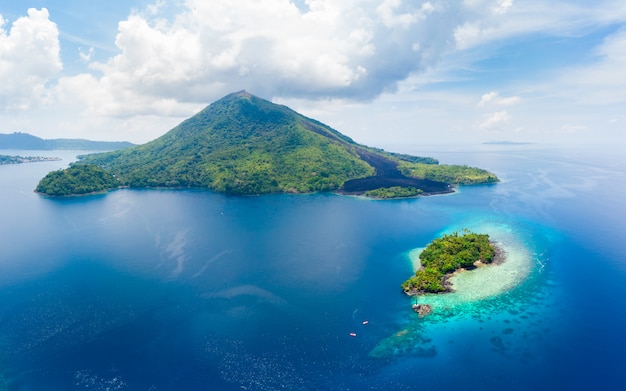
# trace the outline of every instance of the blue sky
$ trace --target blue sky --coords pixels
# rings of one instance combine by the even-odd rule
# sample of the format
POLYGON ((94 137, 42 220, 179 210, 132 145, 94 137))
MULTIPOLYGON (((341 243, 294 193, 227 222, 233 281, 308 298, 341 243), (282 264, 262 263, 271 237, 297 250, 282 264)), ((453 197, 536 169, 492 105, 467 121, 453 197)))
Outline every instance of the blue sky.
POLYGON ((236 0, 163 0, 97 1, 18 0, 0 3, 0 122, 0 133, 26 132, 46 138, 64 137, 145 142, 160 136, 186 118, 227 93, 243 89, 317 119, 363 143, 395 149, 422 144, 474 144, 495 140, 580 144, 618 144, 626 141, 626 4, 623 0, 587 1, 494 0, 424 1, 392 0, 236 0))

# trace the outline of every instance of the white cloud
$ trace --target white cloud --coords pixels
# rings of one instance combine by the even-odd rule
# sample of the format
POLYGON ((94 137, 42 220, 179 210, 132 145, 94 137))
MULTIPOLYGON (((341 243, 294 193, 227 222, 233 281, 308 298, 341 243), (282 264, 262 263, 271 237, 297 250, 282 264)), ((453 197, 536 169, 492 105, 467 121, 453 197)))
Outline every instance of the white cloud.
MULTIPOLYGON (((0 19, 0 117, 14 108, 29 114, 30 129, 93 131, 99 126, 101 138, 109 131, 120 132, 113 139, 126 138, 127 132, 148 132, 145 137, 135 136, 132 141, 146 141, 168 130, 169 124, 181 120, 224 94, 244 88, 264 98, 300 103, 298 109, 312 108, 330 112, 331 124, 342 130, 352 127, 346 117, 375 134, 392 123, 397 135, 416 133, 414 123, 431 123, 428 129, 453 129, 463 132, 473 127, 485 130, 511 129, 521 124, 529 132, 547 128, 556 133, 565 123, 592 124, 591 116, 576 108, 607 103, 617 106, 626 101, 626 59, 626 33, 620 30, 609 36, 585 65, 562 68, 548 81, 529 80, 525 74, 518 74, 513 82, 500 78, 481 90, 469 82, 481 69, 481 61, 506 52, 509 38, 549 39, 560 38, 574 39, 602 33, 626 23, 626 8, 621 0, 602 0, 592 5, 583 1, 498 0, 430 1, 388 0, 237 0, 183 0, 177 1, 155 0, 143 10, 136 10, 119 22, 115 42, 116 54, 103 60, 102 53, 112 52, 79 37, 69 36, 63 25, 61 39, 83 46, 78 57, 88 64, 79 74, 75 63, 63 70, 59 52, 59 32, 45 9, 28 11, 28 15, 11 22, 0 19), (57 113, 67 114, 63 123, 35 119, 59 117, 57 113), (43 103, 51 108, 47 111, 23 111, 43 103), (501 96, 495 88, 505 91, 519 91, 519 95, 501 96), (382 121, 377 124, 370 119, 375 111, 382 121), (395 102, 396 98, 413 100, 413 104, 395 102), (98 63, 91 47, 98 48, 98 63), (485 116, 476 122, 476 111, 485 116), (390 111, 393 105, 403 110, 390 111)), ((619 112, 606 109, 603 118, 623 118, 619 112)), ((6 118, 0 126, 14 128, 15 118, 6 118)))
POLYGON ((0 86, 0 107, 4 110, 25 110, 46 100, 49 95, 45 85, 54 78, 62 69, 57 25, 49 20, 49 15, 46 9, 38 10, 31 8, 28 12, 28 16, 20 18, 13 22, 9 32, 4 28, 7 23, 0 15, 0 78, 2 82, 0 86))
POLYGON ((418 9, 402 13, 395 12, 402 6, 402 0, 384 0, 382 4, 377 7, 377 11, 385 27, 390 28, 400 27, 404 29, 408 29, 412 25, 421 20, 425 20, 429 13, 435 12, 435 8, 430 2, 426 2, 418 9))
POLYGON ((620 24, 626 22, 626 8, 621 0, 607 0, 596 2, 591 7, 589 3, 567 1, 563 0, 543 1, 482 0, 465 0, 463 4, 465 16, 455 29, 454 36, 456 47, 461 50, 465 50, 494 42, 499 42, 512 37, 537 33, 561 36, 575 36, 582 31, 596 28, 600 25, 620 24))
POLYGON ((480 129, 487 130, 496 130, 501 129, 504 125, 510 121, 511 117, 506 111, 500 111, 498 112, 491 113, 485 116, 483 120, 478 126, 480 129))
POLYGON ((568 133, 575 133, 587 129, 587 127, 583 125, 571 125, 567 124, 569 125, 563 125, 561 128, 562 131, 568 133))
POLYGON ((90 47, 86 50, 81 49, 83 48, 79 48, 79 56, 81 60, 82 61, 86 63, 90 62, 93 58, 95 52, 94 47, 90 47))
POLYGON ((584 66, 573 67, 561 71, 561 76, 550 82, 546 87, 560 92, 568 98, 581 102, 594 105, 603 105, 621 103, 626 104, 626 47, 626 30, 621 30, 605 38, 602 44, 595 49, 596 61, 584 66))
POLYGON ((512 6, 513 4, 513 0, 497 0, 493 6, 491 11, 495 14, 501 15, 506 13, 512 6))
MULTIPOLYGON (((151 7, 144 13, 136 12, 119 24, 116 45, 121 52, 104 63, 92 63, 91 68, 98 72, 84 93, 87 102, 94 102, 90 110, 105 115, 127 115, 138 103, 171 99, 184 105, 207 103, 227 93, 243 88, 265 97, 286 96, 318 99, 332 97, 362 100, 373 99, 384 91, 396 90, 398 82, 436 62, 449 47, 454 22, 444 17, 437 6, 429 2, 418 5, 398 0, 387 0, 380 6, 374 0, 337 2, 325 0, 308 0, 308 9, 303 11, 287 0, 237 1, 218 0, 212 1, 188 0, 178 14, 167 20, 159 15, 159 6, 151 7), (437 26, 439 34, 429 34, 429 26, 437 26), (103 96, 108 96, 114 101, 102 106, 103 96)), ((141 112, 159 111, 158 105, 148 105, 141 112)), ((66 79, 64 85, 76 84, 66 79)))
POLYGON ((491 92, 484 94, 481 99, 477 105, 478 107, 482 107, 494 105, 499 106, 508 106, 516 104, 520 102, 521 98, 517 96, 504 97, 500 97, 499 93, 492 90, 491 92))

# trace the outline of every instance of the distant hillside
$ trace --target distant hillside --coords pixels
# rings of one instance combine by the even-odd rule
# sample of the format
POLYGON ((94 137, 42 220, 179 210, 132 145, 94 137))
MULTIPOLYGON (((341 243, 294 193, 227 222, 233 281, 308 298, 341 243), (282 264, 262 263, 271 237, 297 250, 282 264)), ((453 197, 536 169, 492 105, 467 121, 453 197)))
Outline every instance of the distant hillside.
MULTIPOLYGON (((411 167, 422 166, 437 166, 436 159, 389 153, 358 144, 348 137, 324 124, 304 116, 284 106, 275 104, 242 91, 227 96, 217 101, 157 139, 149 143, 116 151, 85 156, 77 165, 94 165, 114 176, 120 186, 137 187, 187 187, 204 188, 231 194, 299 193, 322 191, 336 191, 352 194, 363 194, 374 189, 414 189, 401 194, 432 194, 452 191, 449 184, 459 182, 406 175, 410 170, 403 166, 401 172, 399 166, 400 162, 411 167)), ((54 180, 48 177, 41 181, 36 191, 48 194, 74 194, 71 183, 60 183, 67 175, 56 175, 54 180)), ((484 177, 484 182, 498 181, 495 176, 483 170, 473 169, 484 177)), ((385 198, 393 197, 395 190, 375 194, 384 194, 385 198)))
POLYGON ((129 142, 121 142, 93 141, 81 139, 44 139, 25 133, 16 132, 11 134, 0 134, 0 149, 38 150, 78 150, 101 151, 108 151, 126 148, 135 145, 129 142))
POLYGON ((29 163, 40 162, 55 161, 59 161, 62 159, 55 157, 28 156, 14 156, 0 155, 0 165, 16 164, 29 163))

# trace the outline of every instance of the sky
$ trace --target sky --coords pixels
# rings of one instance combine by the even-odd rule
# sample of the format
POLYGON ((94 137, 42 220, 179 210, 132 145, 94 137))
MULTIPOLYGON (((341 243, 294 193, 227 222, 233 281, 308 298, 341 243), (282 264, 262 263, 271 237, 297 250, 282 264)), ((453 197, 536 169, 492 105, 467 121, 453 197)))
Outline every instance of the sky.
POLYGON ((155 139, 220 97, 243 89, 260 97, 284 105, 327 124, 361 143, 387 148, 437 144, 478 144, 488 141, 502 141, 565 144, 626 144, 626 2, 622 0, 429 0, 114 0, 100 1, 66 0, 0 0, 0 133, 25 132, 44 138, 82 138, 96 140, 121 140, 142 143, 155 139))

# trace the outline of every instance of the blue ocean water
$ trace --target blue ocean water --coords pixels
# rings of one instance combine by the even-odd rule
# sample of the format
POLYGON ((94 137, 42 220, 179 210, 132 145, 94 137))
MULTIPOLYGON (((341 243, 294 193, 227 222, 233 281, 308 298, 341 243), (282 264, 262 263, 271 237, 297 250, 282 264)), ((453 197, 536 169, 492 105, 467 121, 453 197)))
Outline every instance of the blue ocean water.
POLYGON ((375 201, 329 194, 231 197, 200 190, 122 190, 100 195, 57 199, 38 196, 31 191, 46 172, 68 165, 77 152, 2 151, 6 154, 62 156, 65 161, 0 166, 0 389, 17 390, 389 390, 449 389, 468 390, 620 389, 626 380, 626 249, 626 162, 618 150, 561 148, 537 145, 484 145, 471 148, 441 147, 404 151, 436 157, 444 163, 470 164, 490 169, 503 180, 500 184, 460 188, 456 194, 395 201, 375 201), (410 309, 413 300, 402 293, 398 285, 412 274, 411 253, 442 234, 465 228, 488 232, 505 246, 509 259, 505 264, 460 275, 455 294, 418 298, 433 305, 433 314, 421 319, 410 309))

